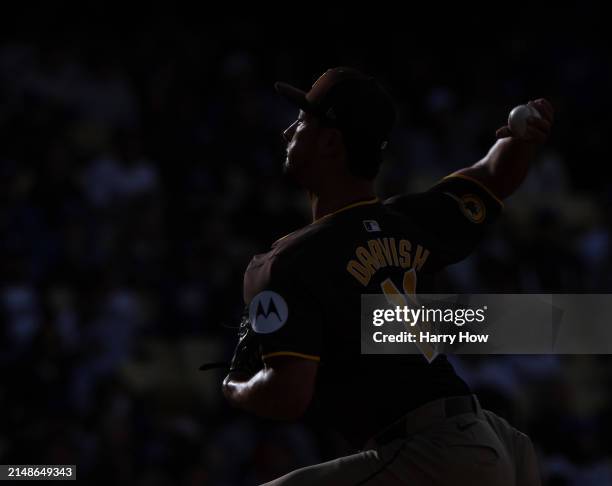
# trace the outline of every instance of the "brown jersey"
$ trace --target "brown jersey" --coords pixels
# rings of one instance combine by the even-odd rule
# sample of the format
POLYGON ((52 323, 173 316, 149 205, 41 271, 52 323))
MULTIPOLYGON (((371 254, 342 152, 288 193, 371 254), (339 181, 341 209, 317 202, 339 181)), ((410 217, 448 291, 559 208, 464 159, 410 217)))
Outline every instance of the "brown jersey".
POLYGON ((432 291, 427 282, 435 272, 466 257, 482 238, 486 228, 500 212, 502 205, 483 185, 462 175, 450 175, 424 193, 397 196, 385 201, 373 200, 352 204, 276 241, 267 253, 255 255, 244 275, 244 298, 252 328, 261 337, 263 361, 284 355, 319 361, 317 384, 311 411, 339 429, 346 437, 359 443, 407 412, 429 401, 443 397, 470 393, 468 387, 457 375, 445 356, 440 355, 430 363, 421 355, 362 355, 360 345, 361 294, 382 293, 381 284, 390 280, 405 289, 405 273, 411 272, 412 291, 432 291))

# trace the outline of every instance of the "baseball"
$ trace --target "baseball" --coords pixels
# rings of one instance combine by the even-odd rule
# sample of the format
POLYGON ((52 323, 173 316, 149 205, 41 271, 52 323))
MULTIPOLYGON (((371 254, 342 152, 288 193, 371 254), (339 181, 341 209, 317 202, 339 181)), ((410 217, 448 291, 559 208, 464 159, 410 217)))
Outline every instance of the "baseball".
POLYGON ((541 118, 538 110, 528 105, 520 105, 512 109, 508 118, 508 125, 513 135, 520 138, 524 137, 527 129, 527 118, 530 116, 541 118))

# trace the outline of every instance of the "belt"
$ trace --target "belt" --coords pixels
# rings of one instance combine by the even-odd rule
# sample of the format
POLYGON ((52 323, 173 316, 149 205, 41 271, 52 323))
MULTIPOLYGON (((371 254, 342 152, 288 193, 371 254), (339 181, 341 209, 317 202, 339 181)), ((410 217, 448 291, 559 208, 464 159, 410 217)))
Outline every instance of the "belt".
POLYGON ((374 436, 365 446, 374 443, 374 445, 381 446, 394 440, 406 438, 409 434, 414 433, 427 428, 435 423, 454 416, 467 413, 480 414, 480 406, 475 395, 468 395, 445 398, 429 402, 418 408, 410 412, 387 428, 382 432, 374 436))

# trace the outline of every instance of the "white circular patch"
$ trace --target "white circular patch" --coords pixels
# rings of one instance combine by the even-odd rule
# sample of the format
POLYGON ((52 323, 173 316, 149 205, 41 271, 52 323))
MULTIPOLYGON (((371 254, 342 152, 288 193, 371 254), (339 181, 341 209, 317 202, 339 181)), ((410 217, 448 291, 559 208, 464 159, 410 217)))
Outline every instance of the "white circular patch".
POLYGON ((288 316, 288 307, 283 297, 277 293, 272 291, 262 291, 253 298, 249 306, 249 315, 252 328, 256 333, 265 334, 272 333, 278 330, 286 323, 288 316))

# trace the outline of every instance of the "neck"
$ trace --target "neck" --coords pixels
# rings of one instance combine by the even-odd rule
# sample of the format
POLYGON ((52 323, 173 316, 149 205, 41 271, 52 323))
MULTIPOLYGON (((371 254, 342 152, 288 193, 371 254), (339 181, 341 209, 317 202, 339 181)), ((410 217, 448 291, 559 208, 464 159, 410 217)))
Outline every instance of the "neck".
POLYGON ((317 221, 323 217, 341 209, 356 202, 370 200, 376 197, 373 190, 371 181, 359 181, 348 186, 342 187, 342 191, 321 191, 318 193, 309 192, 311 204, 313 221, 317 221))

